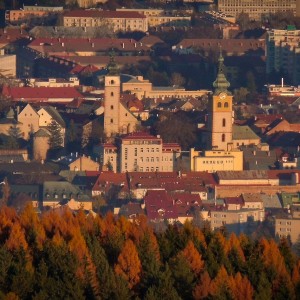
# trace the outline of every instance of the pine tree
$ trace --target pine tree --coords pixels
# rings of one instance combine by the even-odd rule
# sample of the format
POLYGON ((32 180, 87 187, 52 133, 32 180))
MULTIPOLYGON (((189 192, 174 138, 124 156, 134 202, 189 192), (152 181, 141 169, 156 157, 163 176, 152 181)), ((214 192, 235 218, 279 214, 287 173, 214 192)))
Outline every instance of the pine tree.
POLYGON ((18 128, 16 124, 14 124, 8 131, 9 136, 7 141, 6 146, 8 148, 14 149, 18 149, 19 147, 19 140, 22 136, 22 133, 19 127, 18 128))
POLYGON ((61 132, 61 128, 58 123, 54 120, 52 120, 50 124, 47 126, 47 130, 48 130, 50 134, 49 141, 49 145, 50 149, 57 149, 63 146, 63 137, 61 132))

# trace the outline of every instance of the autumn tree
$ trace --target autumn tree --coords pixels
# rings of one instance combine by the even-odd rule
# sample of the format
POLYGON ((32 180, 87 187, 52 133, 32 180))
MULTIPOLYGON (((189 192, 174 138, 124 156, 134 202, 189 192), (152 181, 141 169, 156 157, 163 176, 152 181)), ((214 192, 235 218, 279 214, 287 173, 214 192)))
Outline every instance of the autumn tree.
POLYGON ((204 261, 203 261, 201 256, 195 247, 192 241, 189 241, 187 245, 183 251, 181 253, 188 263, 189 266, 193 273, 197 276, 199 276, 203 270, 204 268, 204 261))
POLYGON ((125 241, 124 246, 118 258, 117 264, 115 266, 115 273, 121 276, 127 281, 130 288, 132 288, 136 286, 140 281, 140 277, 142 269, 141 267, 141 263, 139 258, 138 253, 134 244, 130 239, 129 239, 125 241))

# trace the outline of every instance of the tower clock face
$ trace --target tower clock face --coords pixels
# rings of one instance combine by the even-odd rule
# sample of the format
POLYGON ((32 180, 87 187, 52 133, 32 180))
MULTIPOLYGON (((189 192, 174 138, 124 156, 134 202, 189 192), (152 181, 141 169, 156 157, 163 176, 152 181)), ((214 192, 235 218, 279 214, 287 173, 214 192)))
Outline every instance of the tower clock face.
POLYGON ((219 94, 220 99, 225 99, 227 95, 225 92, 223 92, 219 94))

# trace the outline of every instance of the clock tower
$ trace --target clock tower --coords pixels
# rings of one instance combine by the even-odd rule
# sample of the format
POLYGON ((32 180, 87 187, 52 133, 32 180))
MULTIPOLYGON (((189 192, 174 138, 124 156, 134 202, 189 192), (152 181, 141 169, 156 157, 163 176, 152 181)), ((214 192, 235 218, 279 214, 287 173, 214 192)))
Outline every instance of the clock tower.
POLYGON ((218 68, 218 73, 216 79, 213 84, 214 91, 209 100, 208 115, 208 131, 207 148, 214 150, 223 150, 227 151, 232 149, 232 130, 233 118, 232 101, 233 97, 229 91, 227 90, 230 85, 225 76, 224 71, 224 59, 221 52, 220 52, 218 68))

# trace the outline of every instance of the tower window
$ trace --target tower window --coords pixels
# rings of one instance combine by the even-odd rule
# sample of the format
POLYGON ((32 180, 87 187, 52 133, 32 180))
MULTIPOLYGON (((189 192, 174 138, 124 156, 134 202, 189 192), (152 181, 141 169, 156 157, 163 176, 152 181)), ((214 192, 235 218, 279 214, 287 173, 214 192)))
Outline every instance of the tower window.
POLYGON ((218 102, 217 105, 218 109, 219 108, 222 106, 221 102, 218 102))
POLYGON ((113 119, 111 119, 110 122, 113 123, 113 119))
POLYGON ((114 107, 112 104, 111 107, 112 111, 114 107))
POLYGON ((228 108, 229 104, 228 106, 228 102, 225 102, 224 105, 225 108, 228 108))
POLYGON ((114 96, 114 94, 115 93, 111 92, 111 96, 114 96))
POLYGON ((225 134, 222 134, 222 142, 225 142, 225 134))
POLYGON ((225 127, 226 125, 226 119, 224 117, 222 121, 222 126, 225 127))
POLYGON ((113 79, 112 81, 111 79, 110 84, 114 84, 115 83, 113 79))

